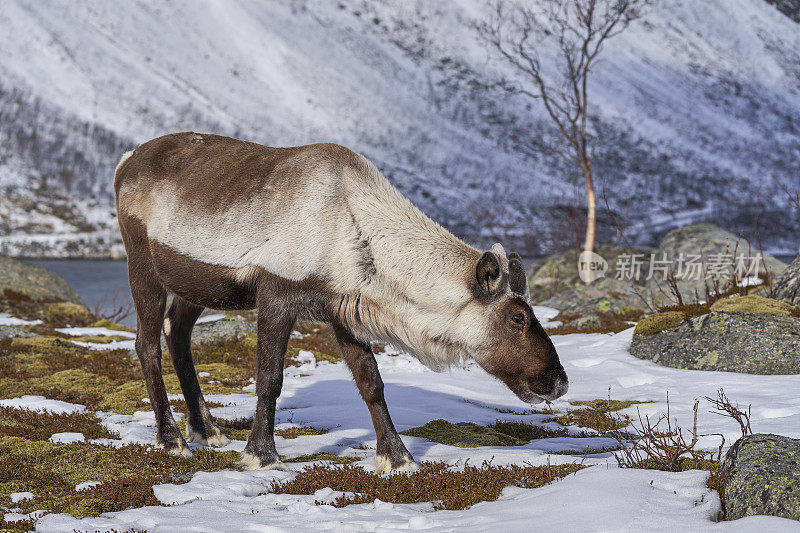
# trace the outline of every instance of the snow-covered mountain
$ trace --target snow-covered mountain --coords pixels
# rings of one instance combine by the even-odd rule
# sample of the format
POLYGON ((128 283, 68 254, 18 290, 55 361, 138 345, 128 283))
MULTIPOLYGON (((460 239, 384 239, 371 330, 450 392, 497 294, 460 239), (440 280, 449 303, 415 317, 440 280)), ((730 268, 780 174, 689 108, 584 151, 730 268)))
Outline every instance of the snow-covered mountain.
MULTIPOLYGON (((430 215, 464 238, 482 245, 497 239, 533 254, 570 244, 575 208, 583 205, 582 189, 572 169, 559 160, 527 153, 522 147, 527 137, 553 135, 538 104, 483 89, 487 81, 512 72, 489 58, 470 25, 487 11, 482 0, 434 1, 289 0, 264 2, 80 2, 0 0, 0 253, 32 255, 106 254, 120 249, 115 229, 112 172, 122 152, 163 133, 188 130, 226 134, 266 144, 283 146, 325 141, 342 143, 370 157, 401 190, 430 215)), ((628 224, 627 237, 645 245, 673 227, 702 219, 736 231, 752 232, 756 217, 766 248, 797 251, 800 241, 800 214, 792 214, 779 183, 800 189, 800 24, 793 19, 793 0, 659 0, 627 31, 608 43, 591 84, 594 120, 600 135, 595 156, 597 180, 616 216, 628 224)), ((601 218, 608 218, 602 198, 601 218)))

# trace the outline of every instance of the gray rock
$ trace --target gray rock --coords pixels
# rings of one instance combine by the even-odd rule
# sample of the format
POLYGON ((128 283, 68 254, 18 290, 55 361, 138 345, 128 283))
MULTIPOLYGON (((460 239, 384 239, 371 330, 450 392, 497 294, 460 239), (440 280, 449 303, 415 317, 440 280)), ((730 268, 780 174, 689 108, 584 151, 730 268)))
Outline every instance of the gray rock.
POLYGON ((800 255, 792 261, 792 262, 773 283, 773 297, 793 304, 800 304, 800 255))
POLYGON ((772 434, 757 434, 742 437, 729 449, 721 466, 725 474, 724 483, 725 505, 728 519, 733 520, 752 515, 767 515, 800 520, 800 440, 772 434))
POLYGON ((41 299, 54 298, 77 304, 84 305, 79 296, 65 280, 48 269, 30 264, 24 261, 16 260, 0 255, 0 294, 3 290, 8 289, 25 294, 35 300, 41 299))
MULTIPOLYGON (((678 261, 682 253, 685 265, 691 256, 701 256, 694 262, 701 266, 705 264, 705 271, 695 280, 696 276, 678 276, 678 287, 685 303, 699 299, 705 299, 706 287, 712 288, 712 279, 706 279, 705 274, 712 274, 713 264, 724 264, 729 272, 735 269, 737 264, 734 255, 742 259, 746 271, 750 262, 743 259, 757 256, 761 251, 752 247, 744 240, 716 226, 706 223, 697 223, 670 231, 664 238, 655 253, 656 260, 660 261, 665 258, 673 263, 676 274, 680 274, 678 261), (731 256, 729 260, 715 261, 727 255, 731 256)), ((645 294, 658 305, 670 305, 675 303, 661 273, 655 270, 653 277, 645 283, 645 294)), ((764 254, 764 261, 757 264, 761 273, 765 265, 773 280, 787 267, 784 263, 768 254, 764 254)), ((730 280, 730 274, 723 271, 717 276, 723 289, 730 280)))
POLYGON ((34 337, 39 336, 22 327, 6 325, 0 325, 0 339, 12 337, 34 337))
POLYGON ((638 305, 632 291, 635 285, 633 281, 626 279, 616 279, 618 259, 620 255, 635 253, 649 256, 654 250, 649 248, 634 248, 633 252, 625 247, 598 245, 594 251, 608 262, 609 267, 605 277, 599 279, 588 285, 580 280, 577 265, 578 251, 572 250, 546 257, 533 264, 528 270, 528 276, 532 301, 542 303, 555 297, 565 291, 570 290, 581 299, 590 300, 612 295, 613 299, 625 302, 630 305, 638 305))
POLYGON ((665 366, 685 369, 729 371, 756 374, 800 374, 800 318, 779 314, 713 312, 684 321, 677 328, 667 330, 651 335, 634 335, 630 350, 631 354, 641 359, 647 359, 665 366))
POLYGON ((208 343, 225 342, 233 340, 237 340, 256 332, 256 322, 248 320, 240 315, 234 315, 212 322, 197 324, 194 328, 192 335, 192 342, 199 343, 208 343))

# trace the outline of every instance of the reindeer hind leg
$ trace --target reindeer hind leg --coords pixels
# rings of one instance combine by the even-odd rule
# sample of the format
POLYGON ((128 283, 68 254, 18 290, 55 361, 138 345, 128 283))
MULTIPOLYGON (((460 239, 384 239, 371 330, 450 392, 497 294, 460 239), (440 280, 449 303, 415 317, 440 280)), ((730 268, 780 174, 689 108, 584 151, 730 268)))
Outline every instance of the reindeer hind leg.
POLYGON ((164 332, 175 370, 179 380, 188 411, 187 428, 187 441, 218 448, 227 445, 229 440, 214 421, 206 404, 199 384, 191 352, 191 335, 193 327, 204 308, 189 302, 176 295, 164 321, 164 332))

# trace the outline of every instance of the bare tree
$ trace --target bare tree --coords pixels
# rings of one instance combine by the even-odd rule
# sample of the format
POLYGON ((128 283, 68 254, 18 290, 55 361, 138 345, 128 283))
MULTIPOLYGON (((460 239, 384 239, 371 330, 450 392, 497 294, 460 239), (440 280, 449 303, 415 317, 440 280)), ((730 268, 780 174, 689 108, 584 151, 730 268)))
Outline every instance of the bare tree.
POLYGON ((561 142, 556 145, 545 145, 538 139, 530 139, 527 148, 544 153, 556 153, 571 163, 577 163, 585 180, 587 200, 587 217, 584 250, 590 252, 594 250, 596 218, 596 198, 594 186, 592 137, 588 129, 589 98, 588 79, 605 42, 625 29, 635 19, 639 17, 647 0, 539 0, 530 5, 518 0, 495 0, 489 19, 475 23, 476 29, 490 50, 514 68, 526 82, 520 83, 503 80, 502 85, 511 92, 541 101, 560 134, 561 142), (546 41, 550 41, 558 47, 554 68, 545 72, 538 48, 546 41))

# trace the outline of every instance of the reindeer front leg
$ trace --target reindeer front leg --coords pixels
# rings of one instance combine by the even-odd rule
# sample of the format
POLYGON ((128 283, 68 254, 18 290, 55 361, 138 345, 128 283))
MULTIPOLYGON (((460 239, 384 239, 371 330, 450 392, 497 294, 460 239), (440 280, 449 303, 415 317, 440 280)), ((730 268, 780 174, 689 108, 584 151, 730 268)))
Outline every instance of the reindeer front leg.
POLYGON ((256 386, 258 400, 256 413, 247 445, 241 455, 240 465, 249 470, 285 470, 289 469, 281 461, 276 449, 274 439, 274 429, 276 402, 280 394, 283 381, 284 358, 295 317, 277 306, 263 305, 260 300, 257 327, 257 352, 258 364, 256 386))
POLYGON ((334 324, 334 330, 343 357, 353 375, 360 393, 369 410, 377 437, 377 446, 375 458, 376 472, 380 474, 393 471, 410 472, 418 470, 418 466, 398 435, 389 414, 384 397, 384 387, 375 358, 369 345, 358 341, 343 326, 334 324))

